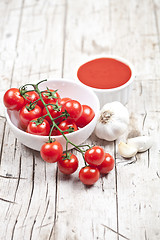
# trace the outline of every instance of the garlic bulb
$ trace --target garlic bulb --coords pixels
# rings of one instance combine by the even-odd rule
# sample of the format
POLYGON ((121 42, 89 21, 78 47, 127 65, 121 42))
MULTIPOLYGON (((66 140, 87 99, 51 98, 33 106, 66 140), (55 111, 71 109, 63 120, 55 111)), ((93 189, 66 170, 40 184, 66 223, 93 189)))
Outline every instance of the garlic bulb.
POLYGON ((121 135, 125 132, 128 126, 129 120, 129 114, 127 108, 119 102, 117 101, 109 103, 108 103, 103 106, 100 112, 100 113, 95 129, 95 135, 101 139, 104 139, 108 141, 112 141, 115 140, 121 135))

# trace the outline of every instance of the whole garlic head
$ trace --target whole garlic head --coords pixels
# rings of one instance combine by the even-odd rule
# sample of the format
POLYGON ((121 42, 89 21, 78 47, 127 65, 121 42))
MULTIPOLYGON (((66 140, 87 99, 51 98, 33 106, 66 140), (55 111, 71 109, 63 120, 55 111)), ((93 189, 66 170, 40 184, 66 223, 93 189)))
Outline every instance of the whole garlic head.
POLYGON ((114 102, 108 103, 103 106, 100 112, 100 113, 95 129, 95 135, 101 139, 108 140, 106 141, 111 141, 115 140, 121 135, 125 132, 128 126, 129 120, 129 116, 128 109, 118 101, 116 101, 114 102))

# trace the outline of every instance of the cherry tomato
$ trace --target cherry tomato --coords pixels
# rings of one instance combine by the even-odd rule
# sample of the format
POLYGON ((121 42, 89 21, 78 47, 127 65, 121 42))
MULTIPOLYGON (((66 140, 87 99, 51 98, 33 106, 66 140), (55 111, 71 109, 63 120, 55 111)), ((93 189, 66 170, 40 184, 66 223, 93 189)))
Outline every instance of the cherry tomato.
POLYGON ((31 102, 33 103, 34 102, 39 99, 39 97, 38 93, 34 91, 30 91, 30 92, 25 93, 25 99, 26 97, 25 101, 25 105, 31 102))
POLYGON ((86 185, 92 185, 99 179, 100 175, 98 168, 90 166, 85 166, 87 167, 82 168, 79 173, 79 178, 82 183, 86 185))
POLYGON ((105 174, 109 173, 114 167, 114 160, 112 156, 108 153, 105 153, 105 157, 102 163, 98 166, 96 167, 99 169, 100 173, 105 174))
POLYGON ((95 146, 91 148, 86 151, 84 157, 86 162, 91 165, 94 166, 100 165, 104 160, 105 156, 105 153, 103 148, 99 146, 95 146))
POLYGON ((37 105, 35 105, 33 109, 29 110, 27 109, 29 106, 29 104, 28 104, 21 109, 19 114, 20 124, 23 129, 26 129, 30 121, 34 119, 34 118, 38 118, 42 116, 42 109, 37 105))
POLYGON ((62 105, 62 112, 64 112, 65 110, 71 115, 67 118, 69 119, 72 119, 76 121, 80 116, 82 112, 82 106, 78 101, 74 100, 70 100, 68 101, 62 105))
POLYGON ((24 99, 21 95, 19 89, 15 88, 10 88, 12 89, 7 90, 4 95, 3 100, 5 107, 10 110, 15 110, 19 111, 25 104, 25 100, 24 99))
MULTIPOLYGON (((69 119, 62 121, 58 126, 62 131, 66 131, 64 133, 66 134, 70 132, 68 131, 66 130, 69 130, 69 128, 72 128, 73 131, 77 131, 78 130, 77 126, 73 120, 69 119)), ((58 129, 58 135, 61 135, 61 133, 58 129)))
POLYGON ((47 120, 43 119, 44 120, 40 120, 37 118, 29 122, 29 124, 28 124, 26 132, 30 133, 31 134, 44 136, 48 136, 50 131, 50 125, 47 120))
POLYGON ((42 145, 40 152, 42 159, 47 162, 52 163, 57 162, 62 156, 63 150, 62 145, 57 141, 55 141, 51 143, 46 143, 42 145))
POLYGON ((59 161, 58 162, 58 167, 61 172, 65 174, 69 174, 68 175, 73 173, 77 170, 78 166, 78 161, 77 157, 73 154, 70 154, 69 158, 68 156, 67 158, 66 154, 63 154, 59 161), (65 159, 62 158, 66 157, 65 158, 65 159))
POLYGON ((89 123, 90 123, 93 118, 94 118, 95 114, 92 108, 87 105, 82 105, 82 113, 80 117, 76 122, 77 126, 81 128, 85 126, 89 123))
POLYGON ((51 133, 52 136, 56 136, 59 135, 59 132, 57 128, 55 127, 54 127, 51 133))
POLYGON ((68 101, 72 99, 71 98, 65 97, 66 98, 62 98, 60 102, 61 106, 62 105, 68 101))
MULTIPOLYGON (((61 106, 60 106, 56 104, 55 103, 53 100, 51 100, 47 103, 50 104, 55 104, 55 106, 49 105, 47 107, 52 117, 52 118, 56 118, 60 116, 62 113, 61 106)), ((45 118, 49 123, 53 123, 52 122, 49 116, 46 116, 45 118)), ((45 107, 43 109, 43 115, 46 115, 47 113, 47 111, 45 107)), ((55 121, 56 123, 61 121, 64 119, 60 117, 61 118, 56 119, 55 121)))
MULTIPOLYGON (((47 105, 49 101, 52 100, 53 100, 54 104, 55 103, 58 101, 59 104, 60 102, 60 96, 57 91, 51 89, 47 89, 47 90, 44 91, 46 92, 42 92, 42 98, 47 105)), ((38 105, 43 108, 44 106, 41 100, 39 102, 38 100, 38 105)))

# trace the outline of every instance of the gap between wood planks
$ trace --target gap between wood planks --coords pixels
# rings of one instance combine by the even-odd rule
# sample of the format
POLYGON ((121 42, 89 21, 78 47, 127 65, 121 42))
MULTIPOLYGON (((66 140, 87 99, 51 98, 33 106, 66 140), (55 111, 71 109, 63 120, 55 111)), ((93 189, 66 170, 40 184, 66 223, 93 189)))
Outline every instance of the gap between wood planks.
MULTIPOLYGON (((116 207, 117 221, 117 234, 119 231, 119 222, 118 207, 118 183, 117 174, 116 159, 116 141, 114 141, 114 152, 115 166, 115 181, 116 195, 116 207)), ((119 240, 119 236, 118 235, 118 240, 119 240)))
POLYGON ((131 240, 130 239, 121 234, 113 229, 103 224, 101 224, 101 225, 110 230, 116 234, 118 235, 118 239, 119 237, 119 236, 125 239, 127 240, 131 240))

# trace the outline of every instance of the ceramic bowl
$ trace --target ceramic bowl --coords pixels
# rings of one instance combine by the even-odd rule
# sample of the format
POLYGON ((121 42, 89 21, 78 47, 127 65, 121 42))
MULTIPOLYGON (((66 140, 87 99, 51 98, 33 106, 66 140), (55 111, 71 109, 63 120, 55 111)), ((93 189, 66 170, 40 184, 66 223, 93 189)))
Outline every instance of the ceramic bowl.
POLYGON ((109 102, 118 101, 125 105, 128 103, 132 89, 133 84, 135 77, 135 73, 134 66, 127 60, 121 57, 112 55, 109 55, 105 56, 100 56, 90 59, 89 59, 81 64, 81 65, 77 67, 77 71, 78 73, 78 69, 84 64, 95 59, 102 58, 109 58, 117 60, 123 63, 129 67, 131 71, 131 76, 129 80, 124 84, 118 87, 109 89, 104 89, 94 88, 86 85, 79 80, 77 76, 76 77, 77 81, 82 85, 88 86, 87 87, 87 88, 95 92, 99 99, 101 108, 104 104, 105 104, 109 102))
MULTIPOLYGON (((69 97, 78 101, 83 105, 83 104, 88 105, 94 110, 95 114, 95 116, 91 122, 83 128, 82 128, 77 131, 72 133, 66 134, 67 138, 72 142, 77 145, 82 144, 92 133, 95 127, 100 107, 99 101, 95 93, 91 90, 81 85, 74 81, 65 79, 58 79, 56 80, 52 80, 45 82, 41 83, 39 86, 40 90, 44 90, 47 88, 46 87, 54 89, 58 89, 58 93, 59 93, 61 97, 69 97)), ((19 128, 19 119, 18 114, 20 114, 16 111, 14 111, 6 110, 6 115, 7 121, 16 138, 23 144, 28 147, 35 150, 40 150, 42 145, 49 140, 47 136, 43 136, 33 135, 25 132, 19 128)), ((66 142, 63 136, 56 136, 52 138, 54 138, 62 144, 64 150, 65 150, 66 142)), ((68 148, 69 149, 73 148, 74 147, 70 144, 69 143, 68 148)))

